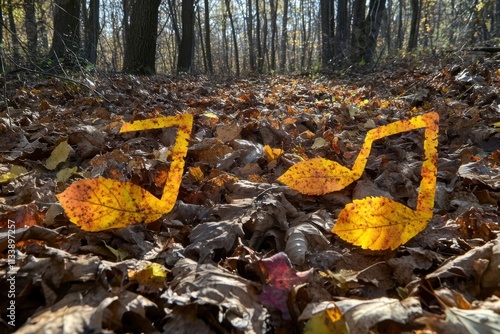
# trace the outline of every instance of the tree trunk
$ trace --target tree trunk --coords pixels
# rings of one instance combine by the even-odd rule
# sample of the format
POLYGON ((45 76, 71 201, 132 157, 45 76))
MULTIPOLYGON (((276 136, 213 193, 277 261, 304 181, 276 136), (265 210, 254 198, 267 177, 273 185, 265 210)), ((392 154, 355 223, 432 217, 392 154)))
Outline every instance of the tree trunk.
POLYGON ((210 26, 209 5, 209 0, 205 0, 204 2, 205 10, 205 37, 206 55, 208 67, 208 71, 210 75, 214 73, 212 57, 211 48, 211 31, 210 26))
POLYGON ((366 45, 363 57, 367 64, 372 64, 373 56, 375 52, 378 36, 385 11, 386 0, 371 0, 369 10, 368 19, 366 23, 366 45))
POLYGON ((27 44, 30 55, 36 59, 38 56, 38 36, 36 16, 35 5, 35 0, 25 0, 24 6, 25 16, 25 25, 27 40, 27 44))
POLYGON ((338 0, 337 19, 337 29, 334 40, 334 53, 340 64, 343 65, 347 56, 348 38, 348 7, 347 0, 338 0))
POLYGON ((130 23, 127 41, 125 47, 123 71, 130 74, 149 75, 156 73, 155 65, 158 18, 159 7, 161 0, 147 0, 149 1, 133 0, 131 4, 130 23))
POLYGON ((247 33, 249 53, 250 70, 251 72, 255 72, 256 71, 256 67, 255 48, 253 37, 253 9, 252 0, 247 0, 247 11, 248 9, 247 16, 248 14, 247 21, 247 33))
POLYGON ((271 71, 275 71, 276 69, 276 47, 277 25, 277 1, 279 0, 270 0, 271 22, 271 54, 271 58, 270 63, 271 71))
POLYGON ((235 53, 236 72, 236 76, 240 76, 240 69, 239 56, 237 38, 234 23, 233 18, 230 7, 230 0, 225 0, 226 8, 229 18, 231 27, 235 53))
POLYGON ((353 7, 353 22, 352 29, 351 46, 350 55, 351 63, 358 64, 362 59, 362 55, 364 46, 366 45, 365 40, 365 15, 366 7, 365 0, 354 0, 353 7))
POLYGON ((407 51, 410 52, 417 48, 418 40, 419 26, 421 14, 420 0, 410 0, 411 2, 412 14, 411 18, 411 22, 410 33, 408 42, 407 51))
POLYGON ((400 0, 398 15, 397 20, 397 33, 396 46, 397 50, 402 50, 403 48, 404 33, 403 26, 403 7, 405 6, 405 2, 404 0, 400 0))
POLYGON ((496 0, 495 5, 495 15, 494 13, 495 21, 495 29, 494 36, 498 38, 500 37, 500 0, 496 0))
POLYGON ((9 27, 11 36, 13 51, 13 60, 15 64, 18 64, 21 60, 21 58, 19 50, 19 43, 16 25, 15 24, 14 14, 12 0, 7 0, 8 11, 7 16, 8 14, 9 27))
MULTIPOLYGON (((0 69, 3 73, 6 70, 4 61, 3 56, 3 24, 4 26, 2 2, 0 0, 0 69)), ((5 76, 4 79, 5 81, 5 76)))
POLYGON ((85 28, 84 53, 85 59, 87 59, 90 63, 95 65, 97 61, 97 47, 99 36, 100 29, 99 22, 99 0, 90 0, 89 3, 88 15, 86 12, 85 19, 85 28))
POLYGON ((192 68, 193 61, 194 39, 194 0, 182 0, 182 9, 181 13, 182 21, 182 39, 179 48, 179 54, 177 66, 177 72, 189 72, 192 68))
POLYGON ((81 40, 80 35, 80 0, 55 0, 54 13, 54 30, 50 54, 51 58, 59 60, 61 57, 66 65, 75 65, 80 55, 81 40))
POLYGON ((178 23, 177 18, 177 13, 175 5, 175 0, 172 3, 172 0, 168 0, 167 3, 168 3, 169 11, 169 15, 172 21, 172 25, 175 35, 176 41, 180 46, 181 40, 181 35, 180 35, 178 23))
POLYGON ((280 71, 283 72, 285 71, 287 54, 287 30, 288 16, 288 12, 289 0, 284 0, 284 4, 282 24, 281 48, 280 63, 280 71))
POLYGON ((262 51, 261 36, 261 28, 260 15, 259 0, 256 0, 256 35, 257 57, 257 72, 262 74, 263 70, 263 62, 264 60, 262 51))

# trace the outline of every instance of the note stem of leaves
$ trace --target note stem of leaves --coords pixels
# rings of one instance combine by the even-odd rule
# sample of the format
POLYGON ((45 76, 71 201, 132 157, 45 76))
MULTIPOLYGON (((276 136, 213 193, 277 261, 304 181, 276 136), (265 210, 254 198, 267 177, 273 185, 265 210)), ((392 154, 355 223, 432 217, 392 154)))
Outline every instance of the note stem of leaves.
POLYGON ((155 221, 165 214, 171 211, 175 204, 180 186, 184 165, 184 159, 186 155, 193 122, 193 116, 188 114, 143 120, 123 124, 120 132, 138 131, 161 128, 178 127, 176 139, 172 153, 172 162, 161 200, 144 189, 132 183, 103 178, 79 180, 75 182, 63 192, 56 196, 60 202, 71 221, 86 231, 100 231, 113 228, 123 228, 133 224, 143 222, 147 223, 155 221))
POLYGON ((430 112, 423 115, 414 117, 408 120, 401 120, 368 131, 362 148, 351 170, 335 162, 321 158, 317 158, 298 163, 292 167, 277 180, 304 194, 319 195, 342 189, 360 178, 365 167, 374 141, 392 135, 425 127, 424 154, 424 159, 421 172, 421 180, 417 206, 415 210, 384 197, 369 197, 353 201, 342 210, 332 231, 345 240, 361 247, 376 250, 394 249, 405 243, 425 228, 432 216, 435 195, 437 168, 437 144, 439 116, 436 112, 430 112))

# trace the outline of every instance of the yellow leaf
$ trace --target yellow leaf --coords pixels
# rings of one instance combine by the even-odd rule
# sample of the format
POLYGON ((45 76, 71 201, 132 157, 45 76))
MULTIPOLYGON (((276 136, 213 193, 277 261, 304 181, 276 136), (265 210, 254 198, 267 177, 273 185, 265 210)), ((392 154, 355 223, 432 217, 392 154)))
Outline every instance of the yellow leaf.
POLYGON ((55 149, 52 152, 50 156, 47 160, 45 166, 47 169, 52 170, 56 168, 59 163, 66 161, 68 157, 71 150, 71 146, 69 145, 67 141, 62 141, 64 142, 59 143, 55 149))
POLYGON ((342 210, 332 231, 344 240, 366 249, 377 250, 394 249, 405 243, 425 228, 427 223, 428 217, 401 204, 384 197, 368 197, 360 200, 355 200, 349 204, 342 210))
POLYGON ((148 223, 157 220, 164 214, 171 210, 168 204, 160 200, 142 188, 133 184, 120 181, 102 178, 95 179, 86 179, 75 182, 62 193, 56 196, 63 207, 70 220, 84 230, 89 231, 100 231, 113 228, 122 228, 134 224, 143 222, 148 223))
POLYGON ((13 179, 15 179, 23 174, 27 173, 28 171, 25 167, 14 165, 13 165, 8 173, 0 174, 0 184, 5 183, 13 179))
POLYGON ((343 316, 339 308, 336 305, 332 308, 328 308, 324 311, 318 314, 313 315, 307 322, 304 328, 303 334, 349 334, 346 324, 342 317, 343 316))
POLYGON ((281 149, 276 148, 276 149, 271 148, 269 145, 265 145, 264 147, 264 151, 265 157, 268 162, 275 160, 279 158, 283 152, 283 150, 281 149))
POLYGON ((367 134, 367 139, 374 140, 400 132, 421 128, 425 128, 424 153, 424 159, 421 171, 421 180, 416 209, 414 210, 387 198, 364 198, 347 205, 340 214, 338 219, 332 231, 337 234, 343 239, 356 245, 374 250, 394 249, 405 243, 425 228, 428 222, 432 217, 435 195, 437 168, 437 146, 439 117, 437 113, 431 112, 411 119, 395 122, 372 130, 367 134))
POLYGON ((422 176, 416 209, 414 210, 386 198, 368 198, 357 200, 346 206, 340 214, 337 222, 332 231, 344 239, 356 245, 375 250, 393 249, 406 242, 426 227, 428 220, 432 218, 436 185, 437 165, 437 143, 439 124, 439 116, 435 111, 406 120, 397 121, 368 131, 362 148, 351 170, 331 160, 317 158, 297 163, 277 180, 300 192, 309 195, 321 195, 344 188, 361 177, 365 167, 374 141, 392 135, 425 127, 424 154, 424 159, 421 172, 422 176))
POLYGON ((154 289, 163 288, 166 284, 167 279, 168 271, 165 267, 160 264, 156 263, 151 263, 144 268, 137 270, 129 270, 128 273, 130 279, 148 287, 154 289))
POLYGON ((204 177, 204 174, 200 167, 199 166, 197 167, 190 167, 188 168, 189 172, 189 175, 196 181, 202 181, 204 177))
POLYGON ((349 169, 333 161, 321 158, 315 158, 308 160, 299 162, 288 169, 278 180, 291 188, 304 194, 313 195, 321 195, 335 191, 341 190, 356 180, 361 176, 349 169))

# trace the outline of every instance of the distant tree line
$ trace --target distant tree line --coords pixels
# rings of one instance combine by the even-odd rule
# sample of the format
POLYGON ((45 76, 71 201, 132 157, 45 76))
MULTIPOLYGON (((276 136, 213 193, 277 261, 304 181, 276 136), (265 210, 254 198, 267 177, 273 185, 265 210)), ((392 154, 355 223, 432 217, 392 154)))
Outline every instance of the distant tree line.
POLYGON ((374 66, 380 59, 399 57, 408 53, 441 49, 456 49, 479 45, 497 45, 500 41, 500 0, 208 0, 0 0, 0 33, 1 59, 5 70, 23 67, 45 68, 74 66, 93 67, 106 71, 123 71, 127 73, 144 74, 185 72, 230 75, 243 75, 253 73, 309 72, 337 68, 374 66))

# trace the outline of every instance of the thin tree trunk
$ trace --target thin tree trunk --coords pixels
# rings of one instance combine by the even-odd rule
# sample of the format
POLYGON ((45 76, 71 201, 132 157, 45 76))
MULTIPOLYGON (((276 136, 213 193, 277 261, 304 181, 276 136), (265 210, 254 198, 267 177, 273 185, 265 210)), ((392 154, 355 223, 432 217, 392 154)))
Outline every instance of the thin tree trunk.
POLYGON ((249 56, 250 68, 251 72, 255 72, 256 70, 255 46, 254 44, 253 37, 253 9, 252 0, 247 0, 247 12, 248 10, 247 16, 248 14, 247 21, 247 36, 248 40, 249 56))
POLYGON ((234 47, 235 58, 236 68, 236 76, 240 76, 240 70, 239 55, 238 48, 237 39, 233 18, 231 13, 230 4, 229 0, 225 0, 226 8, 229 18, 232 32, 234 47))
POLYGON ((7 0, 8 12, 7 12, 11 37, 13 50, 13 60, 15 64, 19 63, 21 59, 19 49, 19 42, 18 37, 17 30, 14 17, 13 10, 12 0, 7 0))
POLYGON ((396 46, 397 50, 402 50, 403 48, 404 33, 403 30, 403 9, 405 5, 405 0, 400 0, 398 13, 397 22, 397 31, 396 46))
POLYGON ((257 72, 262 74, 263 70, 263 60, 264 60, 262 52, 261 35, 261 28, 260 15, 259 0, 256 0, 256 34, 257 56, 257 72))
POLYGON ((99 36, 100 29, 99 22, 99 0, 90 0, 88 13, 89 14, 85 13, 85 20, 86 18, 85 27, 85 58, 92 64, 96 64, 97 60, 97 47, 99 36))
POLYGON ((495 18, 495 29, 494 36, 496 37, 500 37, 500 0, 496 0, 495 5, 495 12, 494 16, 495 18))
POLYGON ((289 0, 284 0, 283 16, 282 23, 281 49, 280 60, 280 72, 284 72, 285 71, 287 56, 287 39, 288 41, 287 32, 288 14, 289 0))
POLYGON ((204 68, 205 73, 208 73, 208 67, 206 53, 205 47, 203 39, 202 28, 201 19, 199 10, 197 10, 197 18, 199 33, 200 44, 201 44, 202 57, 204 68))
POLYGON ((213 74, 214 73, 212 57, 211 46, 211 32, 210 25, 209 4, 209 0, 205 0, 204 2, 205 10, 205 40, 206 54, 208 69, 209 74, 213 74))
POLYGON ((35 0, 25 0, 24 6, 25 16, 25 25, 27 40, 27 44, 29 53, 36 59, 38 55, 38 36, 35 5, 35 0))
POLYGON ((411 22, 410 33, 408 42, 407 51, 410 52, 416 49, 418 42, 419 26, 421 13, 420 2, 419 0, 410 0, 411 2, 412 14, 411 18, 411 22))
POLYGON ((367 63, 372 63, 374 52, 375 54, 376 44, 380 28, 385 11, 386 0, 371 0, 366 28, 367 28, 366 35, 366 45, 364 54, 364 58, 367 63))
POLYGON ((169 13, 172 20, 172 26, 174 31, 177 44, 180 45, 181 41, 181 36, 177 19, 177 12, 175 4, 175 0, 168 0, 167 2, 169 9, 169 13))
POLYGON ((276 48, 277 26, 277 1, 279 0, 270 0, 271 22, 271 54, 270 67, 272 71, 276 71, 276 48))

